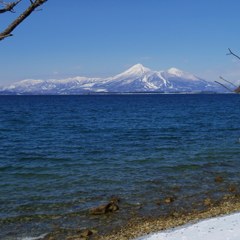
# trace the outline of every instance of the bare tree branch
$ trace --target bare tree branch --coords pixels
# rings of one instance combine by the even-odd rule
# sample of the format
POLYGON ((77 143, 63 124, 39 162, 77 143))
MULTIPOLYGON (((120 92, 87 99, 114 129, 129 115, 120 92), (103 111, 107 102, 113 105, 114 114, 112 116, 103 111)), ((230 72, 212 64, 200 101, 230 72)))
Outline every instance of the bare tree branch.
POLYGON ((14 8, 18 3, 22 1, 23 0, 16 0, 18 1, 7 3, 6 3, 2 1, 0 1, 1 4, 5 6, 5 7, 0 9, 0 14, 10 11, 10 12, 14 12, 14 8))
POLYGON ((230 89, 229 87, 224 85, 223 83, 216 81, 214 81, 223 87, 231 92, 240 93, 240 86, 236 86, 236 85, 220 76, 219 78, 228 83, 232 85, 233 87, 234 85, 234 89, 230 89))
POLYGON ((222 77, 221 75, 219 78, 228 83, 235 87, 238 87, 236 85, 222 77))
POLYGON ((216 83, 220 85, 226 89, 231 92, 232 92, 234 91, 223 84, 217 81, 215 81, 216 83))
MULTIPOLYGON (((46 2, 48 1, 46 0, 36 0, 34 1, 30 0, 30 5, 26 10, 22 12, 22 14, 13 21, 4 31, 0 33, 0 41, 6 38, 7 37, 12 36, 12 34, 13 30, 27 18, 34 10, 46 2)), ((15 6, 22 0, 19 0, 13 3, 17 3, 13 6, 15 6)))
POLYGON ((229 48, 228 47, 229 53, 226 54, 228 55, 232 55, 240 60, 240 57, 234 53, 233 54, 232 50, 229 48))
MULTIPOLYGON (((229 53, 226 54, 228 55, 232 55, 238 59, 240 60, 240 56, 239 56, 233 52, 231 52, 233 51, 229 48, 228 47, 229 53)), ((232 84, 233 85, 236 87, 233 91, 233 92, 238 93, 240 93, 240 85, 238 88, 236 85, 232 84)), ((224 80, 228 82, 228 81, 222 78, 224 80)))

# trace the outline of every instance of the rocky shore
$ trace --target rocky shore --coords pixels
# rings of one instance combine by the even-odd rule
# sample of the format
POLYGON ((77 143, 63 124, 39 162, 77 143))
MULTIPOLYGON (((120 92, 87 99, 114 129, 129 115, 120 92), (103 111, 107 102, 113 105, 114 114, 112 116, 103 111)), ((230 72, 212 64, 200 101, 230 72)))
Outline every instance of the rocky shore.
MULTIPOLYGON (((237 190, 237 186, 231 184, 228 189, 229 194, 224 195, 221 199, 217 200, 210 198, 206 198, 197 205, 202 207, 188 209, 180 208, 175 208, 169 213, 156 218, 157 217, 146 217, 140 216, 132 217, 126 224, 111 231, 105 231, 105 233, 96 229, 76 229, 72 230, 62 229, 57 229, 51 233, 48 234, 42 239, 47 240, 65 239, 70 240, 130 240, 156 232, 169 229, 189 223, 193 223, 205 219, 237 212, 240 211, 240 195, 237 190)), ((121 211, 121 200, 116 197, 112 197, 109 202, 89 210, 89 215, 99 218, 110 217, 114 215, 118 218, 119 211, 121 211)), ((174 196, 170 196, 155 204, 159 205, 161 204, 169 207, 174 204, 175 199, 174 196)), ((214 179, 216 183, 224 181, 220 176, 214 179)))
POLYGON ((240 192, 237 184, 228 182, 222 175, 216 175, 212 179, 212 181, 215 185, 215 190, 207 193, 199 197, 193 196, 190 198, 178 198, 181 186, 174 186, 172 194, 166 195, 162 198, 156 201, 152 201, 156 208, 164 210, 158 216, 150 213, 141 215, 138 211, 145 207, 144 205, 139 203, 138 207, 134 206, 127 208, 126 201, 117 196, 113 196, 106 202, 90 209, 85 214, 90 218, 99 221, 103 220, 100 228, 91 227, 83 229, 71 229, 57 228, 52 232, 44 236, 43 240, 133 240, 142 236, 184 225, 188 223, 194 223, 205 219, 212 218, 217 216, 226 215, 240 211, 240 192), (125 212, 134 213, 127 221, 121 221, 125 212), (219 197, 214 197, 215 192, 221 192, 221 195, 216 195, 219 197), (116 225, 119 220, 120 224, 116 225))
POLYGON ((187 212, 187 211, 182 213, 178 212, 174 212, 170 215, 157 219, 150 219, 152 218, 144 219, 134 219, 130 221, 127 225, 122 228, 115 231, 110 234, 103 236, 95 236, 94 239, 105 240, 129 240, 152 233, 172 228, 183 225, 188 223, 192 223, 197 222, 201 220, 227 214, 238 212, 240 211, 240 195, 235 195, 233 196, 226 196, 220 201, 215 203, 209 204, 205 210, 201 211, 195 210, 197 211, 187 212))

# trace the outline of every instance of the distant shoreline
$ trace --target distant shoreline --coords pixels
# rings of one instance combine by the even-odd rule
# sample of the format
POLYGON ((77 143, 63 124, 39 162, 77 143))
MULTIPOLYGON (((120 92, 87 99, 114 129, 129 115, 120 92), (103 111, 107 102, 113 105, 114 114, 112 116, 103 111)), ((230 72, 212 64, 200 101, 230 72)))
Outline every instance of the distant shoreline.
POLYGON ((88 92, 90 93, 85 93, 67 94, 52 94, 26 93, 20 93, 22 94, 16 93, 0 93, 0 96, 76 96, 103 95, 202 95, 200 94, 213 95, 232 94, 236 94, 238 93, 230 92, 88 92))

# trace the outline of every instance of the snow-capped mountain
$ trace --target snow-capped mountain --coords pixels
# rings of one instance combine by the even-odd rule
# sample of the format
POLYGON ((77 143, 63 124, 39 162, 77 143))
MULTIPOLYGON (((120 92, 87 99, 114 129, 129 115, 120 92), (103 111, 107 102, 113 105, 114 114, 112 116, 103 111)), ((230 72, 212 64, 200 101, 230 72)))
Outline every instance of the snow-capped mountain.
POLYGON ((207 81, 187 72, 182 71, 176 68, 171 68, 166 71, 154 71, 145 67, 141 64, 136 64, 124 72, 112 77, 104 78, 99 78, 77 77, 58 80, 54 79, 46 80, 35 80, 29 79, 20 81, 5 87, 0 88, 0 94, 77 94, 93 92, 116 92, 120 93, 129 92, 204 92, 220 92, 225 90, 215 83, 207 81))

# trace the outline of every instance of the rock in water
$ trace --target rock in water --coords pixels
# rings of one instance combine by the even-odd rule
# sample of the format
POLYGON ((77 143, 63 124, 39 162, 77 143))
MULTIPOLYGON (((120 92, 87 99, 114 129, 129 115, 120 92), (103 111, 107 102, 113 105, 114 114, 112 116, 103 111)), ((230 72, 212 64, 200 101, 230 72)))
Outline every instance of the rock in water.
POLYGON ((95 208, 90 209, 90 214, 95 215, 99 215, 115 212, 119 210, 119 206, 113 201, 112 201, 107 204, 99 206, 95 208))

